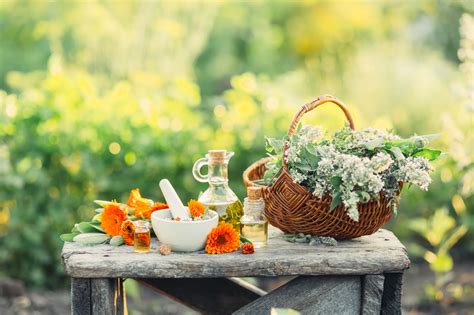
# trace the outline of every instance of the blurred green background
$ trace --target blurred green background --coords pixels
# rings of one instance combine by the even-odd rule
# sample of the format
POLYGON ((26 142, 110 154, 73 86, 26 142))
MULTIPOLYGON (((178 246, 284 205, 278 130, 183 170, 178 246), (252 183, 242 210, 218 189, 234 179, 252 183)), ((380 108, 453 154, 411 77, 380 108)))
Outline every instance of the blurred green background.
MULTIPOLYGON (((474 253, 473 227, 474 223, 473 113, 474 103, 474 31, 473 4, 469 1, 259 1, 247 2, 225 1, 184 2, 112 1, 83 2, 15 1, 0 1, 0 276, 20 279, 30 286, 54 289, 67 284, 60 261, 61 242, 59 234, 69 231, 74 222, 91 218, 94 199, 125 199, 130 189, 139 187, 143 195, 156 200, 161 198, 157 184, 160 178, 169 178, 185 199, 196 196, 207 187, 195 181, 191 173, 193 162, 211 149, 222 148, 237 152, 230 165, 231 186, 242 198, 244 191, 240 176, 245 168, 264 155, 264 136, 283 136, 300 105, 322 94, 333 94, 348 104, 358 127, 391 128, 402 136, 440 132, 443 136, 434 144, 449 154, 437 163, 432 186, 428 194, 416 189, 405 190, 398 215, 389 226, 406 245, 413 260, 428 261, 436 273, 447 273, 455 260, 472 258, 474 253)), ((321 124, 331 129, 343 126, 343 115, 330 105, 305 117, 306 123, 321 124)))

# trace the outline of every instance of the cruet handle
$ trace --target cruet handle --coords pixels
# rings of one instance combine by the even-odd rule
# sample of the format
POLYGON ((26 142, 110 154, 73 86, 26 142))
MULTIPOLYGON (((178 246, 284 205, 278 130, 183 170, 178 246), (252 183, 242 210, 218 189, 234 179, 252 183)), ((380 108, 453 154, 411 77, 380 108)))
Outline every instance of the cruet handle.
POLYGON ((208 165, 208 159, 206 158, 202 158, 198 160, 197 160, 194 165, 193 168, 193 175, 196 180, 200 182, 209 182, 208 177, 207 175, 203 175, 200 171, 203 166, 208 165))

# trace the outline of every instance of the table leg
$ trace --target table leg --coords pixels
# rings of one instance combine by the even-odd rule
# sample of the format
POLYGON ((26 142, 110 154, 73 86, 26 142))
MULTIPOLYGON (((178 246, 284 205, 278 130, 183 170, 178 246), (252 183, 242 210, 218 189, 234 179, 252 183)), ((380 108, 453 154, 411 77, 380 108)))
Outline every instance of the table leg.
POLYGON ((385 276, 384 286, 382 299, 381 314, 384 315, 397 315, 401 314, 401 305, 402 283, 403 273, 386 273, 385 276))
POLYGON ((362 293, 361 310, 361 314, 365 315, 380 314, 381 310, 383 290, 384 290, 384 275, 380 274, 381 275, 366 275, 361 277, 361 281, 362 287, 361 289, 362 293))
POLYGON ((103 315, 116 314, 120 315, 126 313, 125 297, 125 293, 123 289, 123 281, 119 278, 99 278, 93 279, 77 278, 73 278, 71 284, 71 299, 72 297, 71 312, 74 315, 103 315))
POLYGON ((122 278, 98 278, 96 279, 91 279, 91 299, 92 315, 102 315, 115 314, 120 315, 125 313, 125 301, 122 278))
POLYGON ((86 278, 71 278, 71 315, 91 315, 91 294, 90 279, 86 278))
POLYGON ((262 297, 236 311, 234 314, 269 314, 272 307, 283 308, 291 308, 301 312, 301 314, 342 314, 353 315, 360 314, 361 310, 361 276, 300 276, 262 297))

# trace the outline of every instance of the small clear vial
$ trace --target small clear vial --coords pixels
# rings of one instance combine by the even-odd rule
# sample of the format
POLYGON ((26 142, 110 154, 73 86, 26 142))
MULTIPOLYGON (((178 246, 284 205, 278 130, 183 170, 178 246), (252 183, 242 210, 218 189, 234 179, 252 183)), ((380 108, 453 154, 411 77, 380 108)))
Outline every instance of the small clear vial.
POLYGON ((150 226, 148 222, 144 221, 135 221, 134 244, 134 251, 138 253, 146 253, 150 251, 150 226))
POLYGON ((268 223, 263 214, 265 204, 262 195, 262 191, 260 187, 247 187, 247 193, 248 197, 244 199, 244 214, 241 218, 240 223, 241 235, 252 242, 255 248, 263 247, 267 245, 268 235, 268 223))

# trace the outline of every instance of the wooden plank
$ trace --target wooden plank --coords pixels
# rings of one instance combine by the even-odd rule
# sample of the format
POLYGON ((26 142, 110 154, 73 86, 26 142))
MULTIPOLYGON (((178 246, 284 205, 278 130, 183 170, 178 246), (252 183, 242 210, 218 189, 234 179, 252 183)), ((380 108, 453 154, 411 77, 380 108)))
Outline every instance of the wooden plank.
POLYGON ((71 315, 91 315, 91 289, 90 284, 91 280, 84 278, 71 278, 71 315))
POLYGON ((266 293, 266 292, 242 280, 229 279, 225 278, 210 278, 188 279, 171 279, 163 278, 159 279, 153 278, 141 279, 140 281, 156 290, 160 293, 166 295, 175 300, 203 314, 229 314, 260 297, 266 293))
POLYGON ((163 256, 158 253, 159 243, 153 238, 150 254, 135 254, 130 246, 113 247, 108 245, 84 246, 74 243, 68 243, 64 246, 62 256, 64 267, 67 274, 74 277, 99 278, 127 277, 134 278, 189 278, 273 276, 288 275, 350 275, 381 274, 387 272, 400 272, 409 267, 409 261, 405 248, 391 232, 385 230, 381 230, 373 235, 339 242, 337 246, 329 247, 290 243, 282 239, 280 234, 274 234, 269 240, 269 244, 266 248, 257 249, 254 255, 244 255, 239 252, 222 255, 207 255, 203 251, 190 253, 173 253, 168 256, 163 256))
POLYGON ((384 283, 384 275, 366 275, 361 277, 362 285, 362 289, 361 314, 366 315, 376 314, 380 314, 381 310, 382 298, 384 283))
POLYGON ((401 305, 402 285, 403 273, 385 273, 384 287, 382 299, 382 304, 381 315, 396 315, 401 314, 401 305))
POLYGON ((93 315, 99 315, 116 314, 120 315, 126 313, 126 309, 124 305, 124 298, 123 281, 118 278, 106 278, 104 279, 91 279, 91 307, 93 315))
POLYGON ((317 277, 305 276, 301 276, 282 286, 233 313, 237 315, 250 314, 269 314, 272 307, 283 308, 292 308, 304 314, 309 314, 313 315, 322 314, 360 314, 361 306, 361 282, 359 276, 321 276, 317 277))

